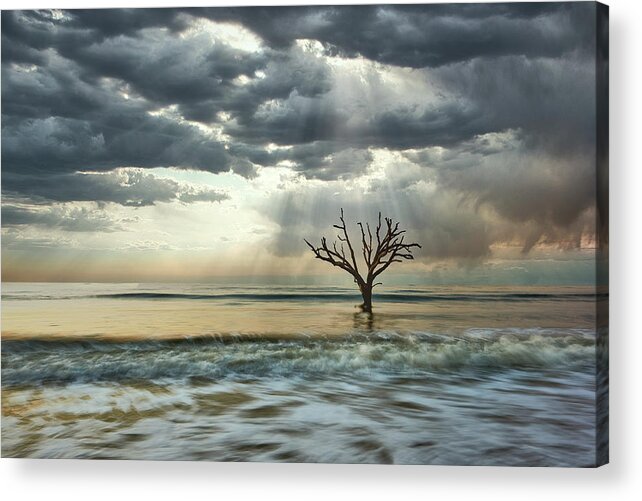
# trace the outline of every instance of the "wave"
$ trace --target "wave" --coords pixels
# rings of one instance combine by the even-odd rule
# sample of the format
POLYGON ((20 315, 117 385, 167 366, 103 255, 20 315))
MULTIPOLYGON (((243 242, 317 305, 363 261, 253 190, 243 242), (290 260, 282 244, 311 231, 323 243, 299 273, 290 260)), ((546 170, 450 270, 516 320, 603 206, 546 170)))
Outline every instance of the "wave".
MULTIPOLYGON (((96 297, 116 299, 189 299, 212 300, 241 300, 264 301, 322 301, 361 300, 361 295, 353 293, 324 293, 320 294, 296 293, 240 293, 206 294, 164 293, 156 292, 139 292, 135 293, 122 293, 98 295, 96 297)), ((522 300, 581 299, 594 300, 596 296, 592 294, 581 293, 563 294, 537 293, 481 294, 450 294, 384 293, 374 294, 377 301, 404 302, 457 301, 493 301, 522 300)))
MULTIPOLYGON (((3 300, 10 300, 14 299, 29 300, 78 299, 84 298, 126 300, 189 300, 230 301, 279 302, 315 302, 360 301, 361 297, 358 293, 348 292, 336 292, 322 293, 316 292, 216 293, 185 293, 163 292, 125 292, 102 294, 61 296, 49 295, 36 295, 28 297, 23 296, 3 295, 3 300)), ((381 302, 395 302, 410 303, 443 301, 466 302, 493 302, 504 301, 513 302, 546 300, 544 301, 559 300, 592 301, 603 299, 603 294, 585 293, 487 293, 455 294, 436 294, 401 291, 374 293, 374 300, 381 302)))
POLYGON ((4 341, 2 352, 2 385, 82 382, 204 378, 210 379, 272 377, 326 377, 341 374, 351 374, 415 376, 437 371, 480 369, 485 371, 535 368, 591 371, 595 364, 595 338, 591 333, 578 331, 554 334, 539 330, 520 331, 516 330, 457 336, 440 335, 427 333, 399 334, 395 332, 379 332, 368 334, 356 334, 341 338, 300 336, 295 339, 262 336, 204 337, 177 340, 120 342, 80 340, 47 341, 42 339, 4 341))

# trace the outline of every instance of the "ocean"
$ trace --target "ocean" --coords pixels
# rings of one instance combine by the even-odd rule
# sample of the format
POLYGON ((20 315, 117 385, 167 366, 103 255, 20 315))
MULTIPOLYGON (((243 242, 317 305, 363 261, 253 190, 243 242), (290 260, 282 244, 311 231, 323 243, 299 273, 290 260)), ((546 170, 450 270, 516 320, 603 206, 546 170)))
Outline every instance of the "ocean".
POLYGON ((179 284, 51 284, 3 283, 2 288, 2 456, 7 457, 355 463, 436 464, 531 466, 593 466, 596 462, 596 296, 593 287, 381 287, 375 291, 373 316, 358 312, 359 294, 351 287, 271 285, 179 284))

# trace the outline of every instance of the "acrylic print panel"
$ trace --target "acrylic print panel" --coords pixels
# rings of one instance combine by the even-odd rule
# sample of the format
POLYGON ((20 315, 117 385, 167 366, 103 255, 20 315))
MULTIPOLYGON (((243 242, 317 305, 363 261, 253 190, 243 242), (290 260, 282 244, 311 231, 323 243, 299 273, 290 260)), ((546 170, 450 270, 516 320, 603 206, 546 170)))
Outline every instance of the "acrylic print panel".
POLYGON ((4 457, 590 467, 608 462, 608 8, 593 2, 537 3, 9 11, 2 12, 2 451, 4 457))

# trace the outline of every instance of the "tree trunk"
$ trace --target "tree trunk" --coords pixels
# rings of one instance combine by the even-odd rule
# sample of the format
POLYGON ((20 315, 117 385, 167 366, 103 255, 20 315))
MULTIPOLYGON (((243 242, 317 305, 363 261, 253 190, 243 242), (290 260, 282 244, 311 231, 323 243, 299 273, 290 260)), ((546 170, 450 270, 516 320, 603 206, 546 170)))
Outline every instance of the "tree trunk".
POLYGON ((361 310, 366 313, 372 313, 372 291, 373 287, 370 283, 365 283, 360 286, 361 293, 363 298, 363 302, 360 306, 361 310))

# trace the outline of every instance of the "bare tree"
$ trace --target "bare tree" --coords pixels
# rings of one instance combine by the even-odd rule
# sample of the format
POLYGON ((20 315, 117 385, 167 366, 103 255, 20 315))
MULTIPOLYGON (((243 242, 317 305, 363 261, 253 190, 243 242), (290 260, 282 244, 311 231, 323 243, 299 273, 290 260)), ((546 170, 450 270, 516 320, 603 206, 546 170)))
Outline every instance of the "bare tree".
POLYGON ((363 312, 372 313, 372 293, 374 288, 382 282, 376 282, 377 277, 382 273, 393 263, 414 259, 412 252, 413 247, 422 248, 418 243, 404 243, 406 230, 399 230, 399 222, 394 222, 391 218, 385 217, 385 229, 382 225, 382 217, 380 212, 378 216, 378 223, 373 236, 369 223, 364 226, 361 222, 357 223, 361 232, 362 253, 367 271, 364 277, 360 273, 354 249, 349 237, 344 217, 343 209, 341 209, 340 224, 332 226, 340 231, 337 237, 340 243, 335 242, 329 247, 326 238, 321 238, 321 247, 315 247, 306 239, 305 241, 317 258, 342 269, 352 275, 362 294, 363 302, 360 307, 363 312))

